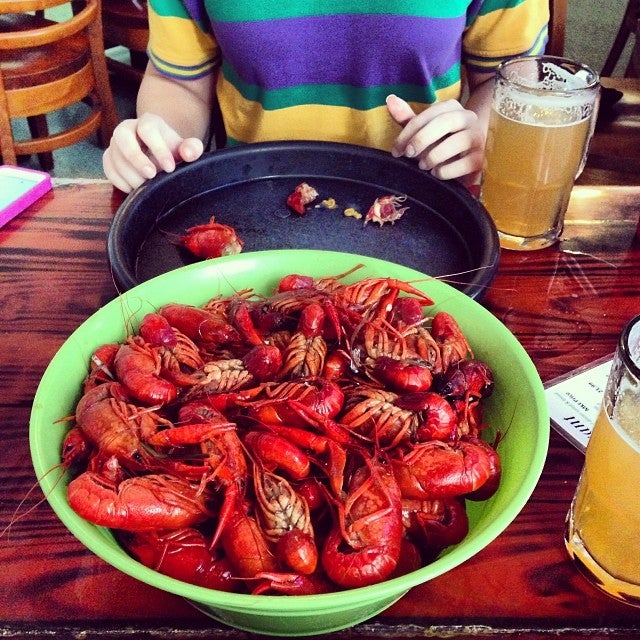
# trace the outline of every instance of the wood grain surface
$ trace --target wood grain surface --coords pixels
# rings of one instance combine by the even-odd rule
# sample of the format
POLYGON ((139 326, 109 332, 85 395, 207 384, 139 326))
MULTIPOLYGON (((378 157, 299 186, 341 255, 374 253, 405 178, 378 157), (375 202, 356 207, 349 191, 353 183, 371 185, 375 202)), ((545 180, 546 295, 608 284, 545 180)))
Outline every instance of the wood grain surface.
MULTIPOLYGON (((123 197, 105 183, 60 185, 0 231, 0 380, 3 389, 0 404, 0 568, 0 637, 15 638, 249 638, 255 636, 228 628, 204 616, 180 598, 144 585, 110 567, 78 543, 52 512, 36 484, 28 449, 28 427, 32 398, 48 362, 70 333, 95 310, 117 295, 108 268, 105 243, 110 220, 123 197)), ((483 638, 640 638, 640 611, 603 596, 576 572, 565 552, 562 536, 564 520, 584 457, 553 431, 548 458, 539 485, 520 515, 493 543, 460 567, 413 590, 380 616, 330 637, 373 638, 474 637, 483 638)), ((620 330, 628 318, 640 311, 640 244, 636 236, 640 186, 582 186, 575 188, 561 244, 538 252, 502 252, 499 272, 482 303, 520 339, 546 381, 612 352, 620 330)))

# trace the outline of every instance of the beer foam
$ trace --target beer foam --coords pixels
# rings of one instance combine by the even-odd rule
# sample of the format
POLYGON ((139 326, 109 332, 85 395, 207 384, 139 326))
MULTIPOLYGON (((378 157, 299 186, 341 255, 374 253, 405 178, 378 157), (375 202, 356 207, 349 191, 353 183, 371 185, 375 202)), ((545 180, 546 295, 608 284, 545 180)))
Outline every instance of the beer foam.
POLYGON ((584 69, 580 69, 575 74, 570 72, 553 62, 544 61, 539 75, 533 76, 524 76, 511 69, 508 77, 509 81, 530 89, 538 89, 544 91, 574 91, 588 88, 590 84, 588 72, 584 69))
POLYGON ((576 95, 568 92, 550 94, 550 90, 540 87, 520 86, 512 84, 497 84, 494 93, 494 107, 498 113, 509 119, 527 124, 539 126, 565 126, 579 123, 591 117, 594 109, 593 96, 581 92, 576 95))

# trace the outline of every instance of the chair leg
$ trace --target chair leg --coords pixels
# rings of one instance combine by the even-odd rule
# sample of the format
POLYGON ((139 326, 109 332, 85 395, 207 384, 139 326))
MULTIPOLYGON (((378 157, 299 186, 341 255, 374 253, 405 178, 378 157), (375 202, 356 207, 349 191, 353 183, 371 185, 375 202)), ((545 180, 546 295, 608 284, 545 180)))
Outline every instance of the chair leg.
MULTIPOLYGON (((37 115, 26 118, 32 138, 42 138, 49 135, 47 120, 45 115, 37 115)), ((38 154, 37 154, 41 168, 46 171, 51 171, 54 167, 53 152, 43 152, 38 154)))
POLYGON ((100 18, 88 26, 87 30, 89 38, 93 68, 96 83, 95 92, 100 103, 101 115, 101 122, 98 134, 98 141, 103 148, 109 144, 113 131, 119 122, 119 118, 111 90, 102 35, 102 22, 100 18))
POLYGON ((619 29, 609 53, 601 70, 601 75, 606 77, 612 75, 623 51, 630 36, 635 33, 638 19, 638 0, 629 0, 619 29))

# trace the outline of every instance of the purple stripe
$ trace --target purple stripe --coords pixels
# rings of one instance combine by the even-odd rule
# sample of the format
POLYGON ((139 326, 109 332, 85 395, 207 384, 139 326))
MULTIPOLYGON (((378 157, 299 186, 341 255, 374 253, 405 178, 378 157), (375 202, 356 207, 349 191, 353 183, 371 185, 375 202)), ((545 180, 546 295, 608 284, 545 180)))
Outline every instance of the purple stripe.
POLYGON ((209 23, 209 19, 204 4, 204 0, 184 0, 185 7, 193 20, 208 25, 209 23))
POLYGON ((305 84, 348 84, 361 87, 399 84, 404 83, 424 85, 447 71, 460 60, 461 41, 465 18, 441 19, 391 15, 336 15, 249 22, 214 22, 213 29, 224 56, 244 81, 270 90, 305 84))

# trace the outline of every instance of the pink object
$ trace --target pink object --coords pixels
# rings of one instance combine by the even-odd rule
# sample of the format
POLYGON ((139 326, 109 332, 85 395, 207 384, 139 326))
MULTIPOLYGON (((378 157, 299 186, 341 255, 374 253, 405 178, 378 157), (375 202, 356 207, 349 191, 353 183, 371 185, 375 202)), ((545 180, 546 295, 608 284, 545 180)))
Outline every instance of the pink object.
POLYGON ((51 178, 48 173, 9 165, 0 165, 0 228, 29 206, 52 188, 51 178))

